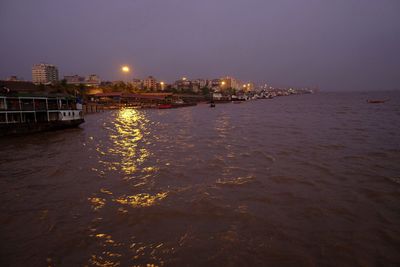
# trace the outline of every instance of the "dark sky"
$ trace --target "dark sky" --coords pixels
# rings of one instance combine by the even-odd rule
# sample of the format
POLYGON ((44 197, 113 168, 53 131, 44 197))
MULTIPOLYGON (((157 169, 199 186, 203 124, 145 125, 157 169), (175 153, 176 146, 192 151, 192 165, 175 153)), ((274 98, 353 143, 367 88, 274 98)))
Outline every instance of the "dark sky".
POLYGON ((172 81, 183 76, 191 78, 215 78, 224 75, 232 75, 244 81, 267 82, 277 86, 286 85, 296 86, 317 85, 326 90, 379 90, 400 88, 400 0, 394 0, 93 0, 0 0, 0 79, 14 74, 31 80, 31 66, 35 63, 45 62, 57 65, 61 75, 98 73, 102 79, 114 80, 123 78, 118 68, 123 64, 131 65, 134 71, 132 76, 141 77, 153 75, 160 80, 172 81))

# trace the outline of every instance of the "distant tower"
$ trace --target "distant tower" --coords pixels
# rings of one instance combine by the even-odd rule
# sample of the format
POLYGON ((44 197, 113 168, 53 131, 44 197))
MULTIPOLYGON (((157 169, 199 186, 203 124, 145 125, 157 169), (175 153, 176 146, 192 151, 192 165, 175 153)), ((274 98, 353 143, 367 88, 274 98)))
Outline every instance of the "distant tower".
POLYGON ((37 64, 33 65, 32 70, 32 82, 35 84, 49 84, 54 83, 58 81, 58 70, 56 66, 48 64, 42 64, 44 63, 40 64, 37 64))

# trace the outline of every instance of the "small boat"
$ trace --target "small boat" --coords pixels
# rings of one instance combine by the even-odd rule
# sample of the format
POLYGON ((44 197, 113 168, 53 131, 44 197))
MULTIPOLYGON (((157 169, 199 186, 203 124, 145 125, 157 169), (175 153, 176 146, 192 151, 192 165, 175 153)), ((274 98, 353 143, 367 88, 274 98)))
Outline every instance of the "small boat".
POLYGON ((367 100, 367 103, 376 104, 380 103, 384 103, 388 100, 367 100))
POLYGON ((211 108, 214 108, 215 107, 215 103, 213 102, 211 102, 210 105, 211 108))
POLYGON ((158 104, 158 109, 171 109, 173 106, 170 104, 160 104, 159 106, 158 104))

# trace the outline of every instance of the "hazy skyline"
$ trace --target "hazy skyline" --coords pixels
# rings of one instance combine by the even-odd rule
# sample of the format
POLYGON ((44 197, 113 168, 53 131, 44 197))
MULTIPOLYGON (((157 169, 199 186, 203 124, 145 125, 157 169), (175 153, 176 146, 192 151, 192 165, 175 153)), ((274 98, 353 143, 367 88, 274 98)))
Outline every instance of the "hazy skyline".
POLYGON ((244 81, 267 82, 277 86, 319 86, 324 90, 387 90, 400 88, 400 0, 340 0, 330 1, 308 0, 240 0, 205 0, 199 1, 177 0, 83 0, 52 0, 1 0, 0 5, 0 33, 2 37, 0 55, 0 78, 16 75, 31 80, 31 68, 33 64, 43 62, 54 64, 59 68, 60 76, 75 74, 84 75, 96 73, 104 80, 115 80, 124 78, 119 69, 122 64, 129 64, 133 69, 132 77, 154 76, 158 79, 171 82, 180 77, 199 78, 216 78, 228 74, 244 81))

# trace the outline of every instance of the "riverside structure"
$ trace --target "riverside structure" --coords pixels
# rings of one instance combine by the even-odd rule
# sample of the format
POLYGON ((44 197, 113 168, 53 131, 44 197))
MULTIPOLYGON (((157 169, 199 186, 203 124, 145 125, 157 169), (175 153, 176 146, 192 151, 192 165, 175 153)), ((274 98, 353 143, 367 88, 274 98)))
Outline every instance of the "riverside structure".
POLYGON ((7 135, 29 133, 75 127, 84 122, 82 110, 82 104, 78 103, 76 99, 67 96, 63 97, 26 96, 22 97, 16 96, 0 96, 0 136, 7 135))

